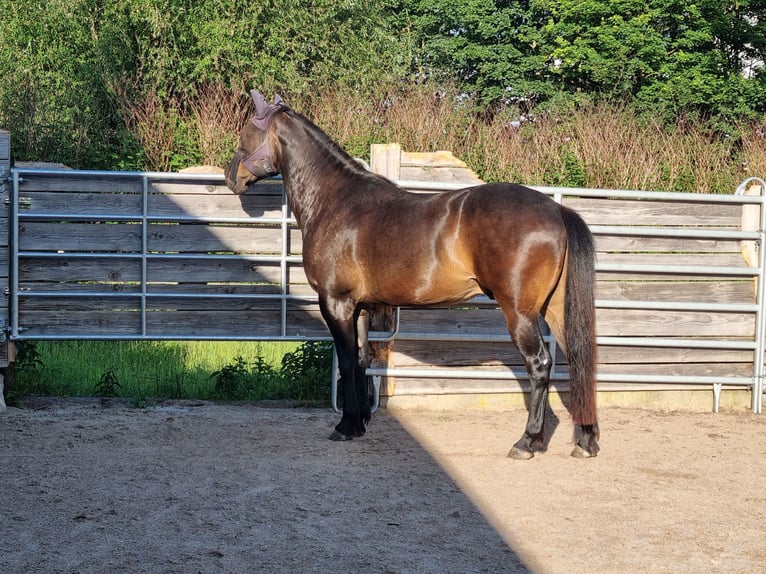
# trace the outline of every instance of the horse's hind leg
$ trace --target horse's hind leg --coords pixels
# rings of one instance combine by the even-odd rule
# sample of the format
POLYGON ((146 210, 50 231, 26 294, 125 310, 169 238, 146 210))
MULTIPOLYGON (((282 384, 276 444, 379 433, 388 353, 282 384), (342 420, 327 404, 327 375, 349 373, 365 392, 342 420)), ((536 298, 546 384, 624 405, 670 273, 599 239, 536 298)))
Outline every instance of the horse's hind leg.
POLYGON ((512 338, 524 360, 529 376, 531 387, 528 421, 524 433, 507 455, 516 459, 528 459, 534 457, 534 448, 541 446, 544 439, 544 419, 548 401, 549 381, 552 362, 550 353, 542 338, 537 321, 537 317, 517 316, 513 321, 509 321, 509 328, 512 338))

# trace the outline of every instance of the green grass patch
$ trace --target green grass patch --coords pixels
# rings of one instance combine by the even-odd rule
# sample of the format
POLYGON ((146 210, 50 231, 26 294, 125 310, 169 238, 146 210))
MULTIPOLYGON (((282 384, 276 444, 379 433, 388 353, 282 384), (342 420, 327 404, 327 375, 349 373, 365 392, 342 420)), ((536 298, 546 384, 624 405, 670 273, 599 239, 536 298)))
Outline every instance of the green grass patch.
POLYGON ((245 400, 289 399, 312 404, 326 403, 329 398, 332 360, 332 347, 330 343, 158 341, 68 341, 22 343, 14 368, 14 384, 11 392, 18 395, 93 396, 113 396, 134 398, 139 404, 148 398, 163 399, 200 399, 245 400))

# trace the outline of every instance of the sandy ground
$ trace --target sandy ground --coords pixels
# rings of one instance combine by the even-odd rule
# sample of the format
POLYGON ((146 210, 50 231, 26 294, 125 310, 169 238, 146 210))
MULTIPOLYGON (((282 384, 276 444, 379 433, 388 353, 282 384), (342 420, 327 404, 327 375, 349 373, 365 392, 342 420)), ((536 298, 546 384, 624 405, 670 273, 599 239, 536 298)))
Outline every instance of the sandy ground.
POLYGON ((747 413, 684 413, 610 408, 601 410, 602 451, 596 460, 570 459, 571 429, 566 412, 555 412, 547 451, 524 463, 504 457, 524 426, 525 411, 451 413, 408 410, 376 412, 366 437, 344 444, 325 440, 338 416, 331 411, 183 402, 168 403, 140 409, 120 401, 30 399, 0 415, 0 573, 96 573, 329 572, 424 573, 521 572, 559 573, 766 572, 766 416, 747 413))

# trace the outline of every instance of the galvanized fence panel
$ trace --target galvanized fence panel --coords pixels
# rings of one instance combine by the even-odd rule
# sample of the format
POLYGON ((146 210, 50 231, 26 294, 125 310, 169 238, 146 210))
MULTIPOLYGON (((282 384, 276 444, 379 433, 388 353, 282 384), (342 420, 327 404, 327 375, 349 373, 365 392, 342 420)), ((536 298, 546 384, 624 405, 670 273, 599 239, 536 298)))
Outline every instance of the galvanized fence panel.
MULTIPOLYGON (((10 336, 12 340, 122 339, 241 340, 330 340, 316 308, 317 299, 301 276, 300 239, 282 189, 275 193, 275 181, 266 182, 263 188, 279 195, 276 204, 261 204, 257 194, 246 199, 256 206, 248 211, 230 205, 222 176, 209 175, 39 170, 13 168, 10 207, 10 336), (223 277, 239 278, 244 264, 258 269, 256 280, 227 282, 223 277), (108 265, 114 281, 92 275, 95 262, 108 265), (45 267, 46 282, 27 282, 30 272, 45 267), (199 207, 208 195, 221 197, 215 205, 199 207), (265 228, 272 234, 262 240, 250 239, 265 228), (162 270, 175 280, 152 280, 162 270), (61 183, 78 181, 74 188, 61 183)), ((764 330, 766 291, 764 249, 758 249, 755 266, 604 261, 597 264, 598 275, 714 277, 756 279, 757 291, 752 302, 731 301, 597 299, 598 313, 653 311, 665 313, 696 311, 747 316, 754 327, 743 327, 746 337, 667 337, 607 335, 598 337, 599 348, 710 349, 749 353, 752 357, 752 374, 672 375, 599 371, 599 382, 711 385, 717 398, 723 385, 751 388, 753 412, 761 412, 764 383, 764 330)), ((722 229, 709 223, 697 226, 649 226, 591 224, 597 238, 635 238, 639 242, 666 238, 749 242, 760 247, 765 243, 766 217, 763 195, 710 195, 681 193, 536 187, 559 202, 577 201, 624 200, 689 205, 697 203, 758 207, 757 230, 722 229)), ((410 369, 393 366, 367 369, 378 385, 382 376, 483 380, 523 380, 527 374, 517 369, 410 369)), ((510 341, 506 334, 432 332, 398 321, 394 332, 370 332, 370 341, 401 341, 493 343, 510 341)), ((465 186, 461 184, 400 181, 401 186, 419 192, 437 192, 465 186)), ((557 363, 552 380, 567 381, 566 366, 557 363)), ((556 341, 547 336, 552 352, 556 356, 556 341)), ((473 302, 481 306, 492 302, 480 300, 473 302)), ((486 392, 499 392, 495 385, 486 392)))
POLYGON ((12 340, 62 340, 91 339, 114 340, 330 340, 318 311, 317 299, 303 277, 299 229, 289 210, 280 180, 270 180, 259 186, 259 192, 242 200, 226 189, 221 175, 24 169, 13 169, 10 208, 11 275, 10 279, 11 335, 12 340))
MULTIPOLYGON (((610 262, 597 263, 597 274, 628 274, 637 276, 698 277, 707 279, 724 278, 753 278, 758 288, 752 302, 665 300, 626 300, 596 299, 597 314, 615 310, 625 311, 694 312, 729 314, 735 313, 750 316, 752 324, 739 337, 709 336, 662 337, 650 336, 598 336, 597 340, 599 347, 641 348, 714 351, 743 351, 751 356, 751 372, 744 374, 658 374, 598 371, 598 382, 673 385, 710 385, 714 392, 714 410, 718 409, 721 388, 727 386, 751 388, 753 412, 761 413, 764 387, 764 322, 766 318, 765 263, 763 249, 758 249, 758 264, 752 267, 743 264, 711 265, 610 262)), ((759 246, 764 244, 766 225, 766 213, 763 196, 696 194, 623 190, 580 189, 532 186, 561 203, 570 198, 666 202, 670 205, 713 204, 743 206, 751 205, 759 208, 758 228, 754 230, 719 229, 714 225, 695 227, 658 227, 619 225, 590 225, 595 237, 684 238, 708 240, 747 241, 759 246)), ((432 379, 464 379, 473 381, 522 380, 528 377, 523 368, 416 368, 384 366, 367 369, 368 373, 378 378, 387 376, 403 378, 432 379)), ((393 338, 402 341, 443 343, 461 341, 479 344, 484 343, 511 342, 507 334, 466 334, 425 331, 414 325, 397 323, 397 331, 393 338)), ((465 185, 412 181, 399 181, 404 188, 419 192, 437 192, 461 188, 465 185)), ((554 368, 551 381, 568 381, 566 366, 559 361, 554 368)), ((503 386, 484 386, 473 384, 469 391, 482 393, 503 392, 503 386)), ((371 339, 389 340, 392 334, 371 332, 371 339)), ((545 335, 552 354, 556 357, 556 341, 549 335, 545 335)), ((410 391, 397 386, 396 394, 421 393, 423 388, 410 391)), ((454 389, 434 387, 429 392, 453 393, 454 389)))

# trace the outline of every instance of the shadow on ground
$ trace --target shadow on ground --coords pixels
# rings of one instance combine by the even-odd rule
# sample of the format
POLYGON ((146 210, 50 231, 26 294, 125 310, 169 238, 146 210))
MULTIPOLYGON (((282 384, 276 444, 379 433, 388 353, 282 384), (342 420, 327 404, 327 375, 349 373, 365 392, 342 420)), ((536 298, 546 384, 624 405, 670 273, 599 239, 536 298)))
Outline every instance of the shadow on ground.
POLYGON ((0 460, 5 501, 0 512, 0 547, 5 573, 62 572, 186 573, 191 572, 318 572, 435 573, 498 572, 524 573, 532 572, 429 453, 386 411, 376 413, 368 436, 342 445, 326 440, 336 417, 324 410, 272 409, 250 405, 223 405, 181 402, 140 409, 118 401, 35 399, 0 416, 0 460))

